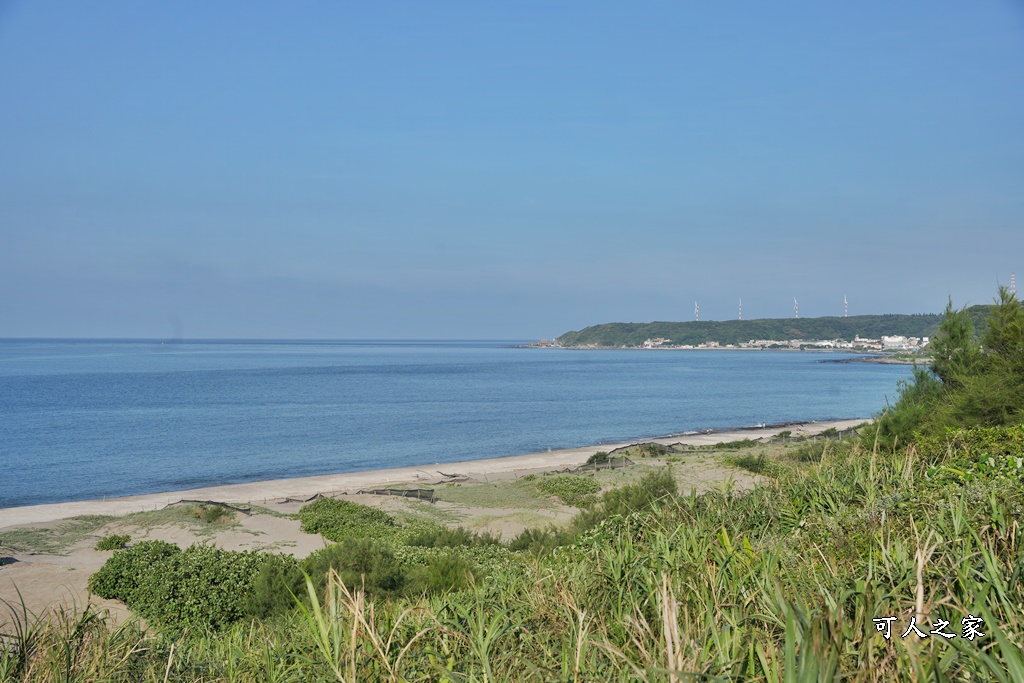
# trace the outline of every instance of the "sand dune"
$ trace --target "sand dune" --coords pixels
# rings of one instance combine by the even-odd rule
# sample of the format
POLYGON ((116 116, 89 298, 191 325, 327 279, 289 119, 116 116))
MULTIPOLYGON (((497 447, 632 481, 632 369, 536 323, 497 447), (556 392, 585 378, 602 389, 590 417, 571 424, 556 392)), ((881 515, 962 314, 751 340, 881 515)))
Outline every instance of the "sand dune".
MULTIPOLYGON (((213 500, 238 503, 262 503, 288 498, 308 498, 318 493, 335 492, 354 492, 360 489, 399 483, 427 486, 444 478, 442 473, 465 475, 475 480, 487 481, 529 472, 554 469, 581 464, 594 453, 629 445, 629 443, 607 444, 521 455, 408 467, 243 483, 115 498, 39 505, 0 509, 0 528, 58 520, 80 515, 119 515, 160 508, 182 499, 213 500)), ((729 430, 696 434, 676 435, 642 440, 661 444, 682 443, 692 445, 703 445, 743 438, 755 439, 775 435, 783 427, 775 426, 758 429, 729 430)), ((863 423, 865 418, 803 423, 785 428, 793 431, 794 435, 812 435, 833 427, 840 430, 863 423)))

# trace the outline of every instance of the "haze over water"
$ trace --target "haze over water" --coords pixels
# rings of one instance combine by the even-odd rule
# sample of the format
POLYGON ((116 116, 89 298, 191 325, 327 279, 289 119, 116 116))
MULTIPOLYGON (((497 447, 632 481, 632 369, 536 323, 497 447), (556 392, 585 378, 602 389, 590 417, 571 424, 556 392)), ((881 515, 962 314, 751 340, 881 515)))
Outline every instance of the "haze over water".
POLYGON ((210 485, 504 456, 688 431, 784 422, 871 416, 895 396, 898 381, 910 373, 908 366, 830 363, 846 354, 718 351, 588 351, 517 349, 514 342, 431 341, 251 342, 185 342, 2 340, 0 346, 0 507, 128 495, 210 485))

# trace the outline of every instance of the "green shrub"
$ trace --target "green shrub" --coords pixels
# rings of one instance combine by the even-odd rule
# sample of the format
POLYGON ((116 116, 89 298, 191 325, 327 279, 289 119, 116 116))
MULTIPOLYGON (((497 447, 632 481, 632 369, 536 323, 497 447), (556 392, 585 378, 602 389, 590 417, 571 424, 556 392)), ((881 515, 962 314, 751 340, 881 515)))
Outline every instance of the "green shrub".
POLYGON ((348 537, 378 537, 387 536, 394 532, 395 522, 387 513, 373 507, 336 499, 322 498, 304 507, 298 512, 302 530, 307 533, 319 534, 328 539, 336 542, 348 537))
POLYGON ((762 445, 759 441, 746 438, 745 439, 726 442, 720 442, 710 446, 701 447, 708 450, 723 450, 721 449, 732 450, 751 448, 762 445))
POLYGON ((131 540, 129 535, 123 534, 111 534, 100 539, 96 544, 95 549, 100 551, 117 550, 123 549, 131 540))
POLYGON ((264 619, 291 611, 297 605, 297 599, 305 599, 307 594, 304 588, 304 577, 298 561, 291 555, 274 554, 266 556, 253 579, 251 590, 247 595, 244 608, 247 615, 260 619, 264 619))
POLYGON ((582 507, 594 501, 594 496, 601 488, 599 483, 594 478, 576 475, 558 475, 544 478, 537 482, 536 487, 541 492, 558 498, 568 506, 582 507))
POLYGON ((89 590, 103 598, 120 600, 131 607, 138 602, 141 583, 147 575, 159 574, 168 558, 182 551, 178 546, 167 542, 155 540, 137 543, 133 547, 115 552, 96 573, 88 579, 89 590))
POLYGON ((830 443, 826 440, 820 441, 806 442, 791 450, 786 452, 786 458, 792 461, 804 463, 813 463, 820 462, 826 450, 830 448, 830 443))
POLYGON ((358 589, 362 588, 372 593, 400 593, 405 581, 405 575, 393 552, 377 539, 351 537, 313 553, 301 563, 302 568, 313 580, 318 589, 326 585, 327 574, 333 569, 349 588, 358 589))
POLYGON ((602 451, 598 451, 592 455, 587 459, 586 464, 602 464, 608 461, 610 456, 608 452, 602 451))
POLYGON ((229 551, 209 546, 194 545, 178 553, 171 555, 158 569, 143 578, 135 605, 128 605, 142 615, 174 630, 195 627, 218 630, 247 615, 247 598, 265 555, 260 553, 229 551))
POLYGON ((572 527, 578 532, 587 530, 598 524, 603 520, 615 516, 626 516, 632 513, 650 509, 655 503, 666 498, 675 496, 677 492, 677 483, 670 469, 662 468, 645 474, 638 482, 620 488, 607 491, 602 496, 598 504, 578 515, 573 521, 572 527))
POLYGON ((549 553, 557 547, 572 543, 574 536, 571 531, 549 527, 545 529, 529 528, 525 529, 509 543, 508 548, 512 551, 526 551, 533 555, 544 555, 549 553))
POLYGON ((774 472, 777 466, 775 462, 767 457, 766 453, 762 451, 756 455, 750 453, 740 454, 730 454, 724 457, 724 463, 744 469, 754 474, 770 474, 774 472))
POLYGON ((445 548, 466 547, 481 545, 492 545, 501 543, 500 538, 489 533, 479 534, 461 527, 453 529, 440 525, 422 525, 411 534, 406 542, 407 545, 415 547, 445 548))
POLYGON ((235 516, 234 512, 220 505, 200 504, 193 510, 193 515, 196 519, 211 524, 224 524, 235 520, 235 516))
POLYGON ((262 609, 255 605, 251 595, 256 577, 260 575, 261 566, 268 561, 288 563, 266 553, 229 551, 209 546, 194 545, 184 550, 175 545, 160 541, 147 541, 117 552, 89 580, 90 589, 100 597, 120 600, 140 616, 160 625, 173 634, 190 629, 218 630, 252 613, 270 613, 270 608, 262 609))
POLYGON ((896 403, 888 408, 877 420, 875 425, 863 430, 860 435, 862 445, 867 450, 873 450, 877 447, 887 452, 900 445, 911 443, 915 432, 919 431, 932 420, 937 406, 941 401, 943 390, 942 382, 931 372, 924 368, 915 368, 911 380, 901 380, 898 384, 896 403))
POLYGON ((958 430, 948 429, 944 435, 918 436, 916 443, 921 458, 930 465, 926 474, 930 478, 944 481, 962 483, 978 479, 989 480, 1000 478, 1015 481, 1024 481, 1024 424, 1000 427, 979 427, 958 430))
POLYGON ((474 583, 477 570, 471 559, 458 552, 449 552, 437 557, 431 558, 423 565, 412 567, 407 576, 406 592, 410 594, 422 594, 447 593, 465 589, 474 583))
POLYGON ((677 494, 677 482, 671 471, 665 467, 644 475, 638 482, 607 492, 601 500, 607 514, 625 514, 650 508, 657 501, 677 494))

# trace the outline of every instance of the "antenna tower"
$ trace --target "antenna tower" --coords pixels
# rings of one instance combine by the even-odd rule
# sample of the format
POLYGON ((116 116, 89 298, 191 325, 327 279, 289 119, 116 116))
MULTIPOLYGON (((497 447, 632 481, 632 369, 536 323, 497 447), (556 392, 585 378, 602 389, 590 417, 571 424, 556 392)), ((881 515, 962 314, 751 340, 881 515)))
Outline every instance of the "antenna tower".
POLYGON ((694 314, 695 318, 695 321, 699 321, 699 306, 697 302, 695 300, 695 310, 694 314))
POLYGON ((738 320, 742 321, 743 320, 742 313, 742 298, 740 298, 739 301, 738 316, 738 320))
POLYGON ((1010 294, 1016 294, 1015 273, 1011 272, 1010 284, 1009 289, 1010 294))
POLYGON ((798 302, 796 298, 794 298, 794 318, 798 319, 799 317, 799 313, 798 302))
POLYGON ((848 315, 848 303, 846 295, 844 293, 844 318, 849 316, 848 315))

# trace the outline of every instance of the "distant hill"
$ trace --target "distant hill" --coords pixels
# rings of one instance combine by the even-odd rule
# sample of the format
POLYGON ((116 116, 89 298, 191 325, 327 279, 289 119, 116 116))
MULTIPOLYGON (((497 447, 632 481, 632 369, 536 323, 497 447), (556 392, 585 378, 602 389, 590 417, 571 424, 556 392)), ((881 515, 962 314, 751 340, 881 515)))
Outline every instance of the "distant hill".
MULTIPOLYGON (((780 340, 803 339, 810 340, 831 339, 878 338, 883 335, 933 336, 942 318, 941 314, 887 314, 843 317, 795 318, 715 321, 627 323, 606 323, 563 334, 556 340, 563 346, 638 347, 647 339, 660 338, 670 339, 673 345, 695 345, 710 341, 724 345, 744 343, 754 339, 769 339, 780 340)), ((989 306, 974 306, 968 309, 978 329, 989 306)))

